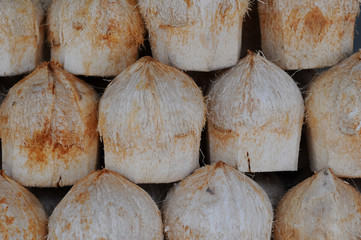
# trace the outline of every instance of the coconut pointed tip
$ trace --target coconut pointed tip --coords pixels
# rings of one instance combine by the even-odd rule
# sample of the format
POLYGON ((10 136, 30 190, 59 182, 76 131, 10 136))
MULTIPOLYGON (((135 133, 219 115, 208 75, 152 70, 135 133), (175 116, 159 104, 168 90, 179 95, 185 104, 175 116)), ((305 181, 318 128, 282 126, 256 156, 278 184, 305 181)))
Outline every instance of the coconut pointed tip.
POLYGON ((247 56, 254 56, 255 54, 256 53, 248 49, 247 52, 247 56))
POLYGON ((141 58, 137 61, 149 62, 147 61, 154 62, 159 62, 150 56, 145 56, 141 58))
POLYGON ((215 170, 219 168, 224 168, 228 165, 222 161, 219 161, 215 163, 214 166, 214 170, 215 170))
POLYGON ((53 70, 57 68, 63 69, 63 67, 58 61, 50 60, 51 61, 46 61, 38 65, 37 69, 46 68, 50 69, 48 70, 53 70))

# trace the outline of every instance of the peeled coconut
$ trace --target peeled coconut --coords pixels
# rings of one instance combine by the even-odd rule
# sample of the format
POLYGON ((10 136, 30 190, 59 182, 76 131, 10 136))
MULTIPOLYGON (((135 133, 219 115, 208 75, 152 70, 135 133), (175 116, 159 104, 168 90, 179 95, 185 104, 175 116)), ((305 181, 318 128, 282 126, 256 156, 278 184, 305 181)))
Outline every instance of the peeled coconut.
POLYGON ((143 42, 144 26, 143 21, 137 7, 135 0, 119 1, 77 0, 54 0, 50 6, 48 12, 48 38, 51 48, 51 58, 56 61, 64 65, 64 69, 74 74, 94 76, 116 76, 128 66, 135 62, 138 56, 138 49, 143 42))
POLYGON ((265 192, 251 179, 234 168, 222 162, 221 162, 199 169, 175 186, 168 194, 163 207, 163 215, 166 239, 170 240, 187 239, 207 240, 242 239, 247 239, 270 240, 271 234, 273 215, 272 206, 265 192))
POLYGON ((159 209, 151 198, 146 192, 136 185, 128 181, 120 175, 108 170, 104 169, 99 171, 94 172, 77 182, 57 206, 49 219, 49 229, 48 240, 67 239, 99 239, 116 240, 120 239, 155 240, 163 240, 163 227, 159 209))
POLYGON ((156 1, 150 0, 138 0, 139 8, 145 20, 149 33, 151 49, 154 58, 166 64, 171 65, 183 70, 194 71, 209 71, 226 68, 235 65, 239 59, 242 40, 242 26, 243 18, 248 8, 248 0, 160 0, 156 1))
POLYGON ((266 57, 282 68, 290 70, 301 69, 318 68, 332 66, 349 56, 353 52, 354 30, 355 21, 359 10, 359 0, 350 0, 346 1, 336 0, 264 0, 258 5, 261 29, 262 43, 262 50, 266 57))
POLYGON ((211 87, 208 97, 208 137, 210 153, 210 161, 214 162, 220 160, 234 166, 239 170, 243 172, 288 171, 297 170, 297 165, 304 110, 303 98, 296 84, 288 74, 260 55, 249 52, 239 63, 219 78, 211 87))
POLYGON ((361 231, 360 227, 361 221, 361 194, 355 189, 345 182, 339 179, 328 169, 324 169, 297 185, 288 192, 278 206, 276 213, 274 231, 274 240, 303 240, 316 239, 320 240, 327 239, 340 239, 355 240, 361 238, 361 231))
POLYGON ((39 1, 40 0, 1 0, 0 5, 0 76, 8 76, 26 73, 35 69, 38 64, 42 61, 43 39, 44 38, 43 21, 44 16, 43 9, 39 1))
POLYGON ((42 240, 46 238, 47 232, 47 217, 44 208, 35 196, 15 181, 6 176, 3 171, 1 171, 0 180, 0 239, 6 240, 15 239, 25 239, 42 240))
POLYGON ((307 138, 311 169, 316 171, 326 167, 331 167, 336 175, 344 177, 361 177, 361 150, 360 146, 361 136, 361 52, 357 52, 349 58, 315 78, 308 90, 306 99, 307 121, 307 138))
POLYGON ((205 122, 205 106, 202 93, 191 78, 177 69, 163 64, 149 57, 143 57, 116 77, 107 87, 100 101, 98 130, 104 141, 105 163, 106 168, 120 173, 135 183, 165 183, 177 181, 183 179, 199 166, 199 153, 201 132, 205 122))
POLYGON ((2 166, 6 173, 17 181, 26 186, 52 187, 57 186, 72 185, 74 181, 86 175, 96 169, 98 148, 97 119, 97 95, 92 88, 79 79, 68 73, 52 62, 40 66, 32 73, 23 79, 11 88, 0 109, 2 152, 2 166))

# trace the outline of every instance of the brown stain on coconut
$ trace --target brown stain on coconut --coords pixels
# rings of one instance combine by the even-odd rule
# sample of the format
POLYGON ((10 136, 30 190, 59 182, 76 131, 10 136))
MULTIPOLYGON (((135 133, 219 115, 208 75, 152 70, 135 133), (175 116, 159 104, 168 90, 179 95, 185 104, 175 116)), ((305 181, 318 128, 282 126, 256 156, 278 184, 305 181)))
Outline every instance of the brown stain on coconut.
POLYGON ((327 28, 327 20, 323 15, 319 8, 315 7, 310 11, 306 14, 304 22, 305 28, 306 33, 310 34, 314 40, 314 41, 318 42, 322 41, 325 32, 327 28))
POLYGON ((193 4, 193 0, 185 0, 186 3, 188 8, 191 8, 192 7, 194 3, 193 4))
MULTIPOLYGON (((82 151, 81 147, 73 144, 68 145, 64 145, 55 140, 53 135, 51 129, 44 129, 43 131, 39 131, 34 133, 33 138, 26 139, 24 145, 20 148, 28 155, 28 159, 25 166, 37 171, 43 171, 47 166, 50 163, 55 159, 62 162, 66 166, 68 162, 72 160, 69 155, 76 156, 82 151)), ((73 142, 79 142, 81 141, 77 136, 77 140, 73 138, 71 133, 65 131, 61 133, 60 132, 61 140, 66 143, 73 142)))

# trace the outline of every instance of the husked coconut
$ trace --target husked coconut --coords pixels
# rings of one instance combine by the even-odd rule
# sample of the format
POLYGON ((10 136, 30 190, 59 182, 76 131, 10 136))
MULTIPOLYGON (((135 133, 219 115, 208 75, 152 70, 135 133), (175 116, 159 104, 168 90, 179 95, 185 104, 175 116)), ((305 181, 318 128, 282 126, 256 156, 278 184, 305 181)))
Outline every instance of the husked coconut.
POLYGON ((177 69, 163 64, 149 57, 143 57, 116 77, 107 87, 100 101, 99 112, 99 122, 98 126, 100 134, 104 141, 105 161, 105 167, 109 169, 120 173, 135 183, 165 183, 177 181, 183 179, 199 166, 199 153, 201 132, 205 122, 205 106, 202 93, 191 78, 177 69))
POLYGON ((116 240, 120 239, 155 240, 163 240, 163 227, 159 209, 151 198, 146 192, 136 185, 130 182, 117 173, 105 169, 94 172, 77 182, 57 206, 49 219, 49 229, 48 240, 67 239, 99 239, 116 240))
POLYGON ((44 208, 38 200, 33 194, 16 182, 5 175, 3 171, 1 171, 0 180, 0 239, 6 240, 15 239, 25 239, 42 240, 46 238, 47 232, 47 217, 44 208))
POLYGON ((9 76, 21 74, 34 70, 43 58, 42 52, 43 46, 44 31, 42 26, 44 15, 42 7, 39 0, 1 0, 0 5, 0 76, 9 76))
POLYGON ((48 38, 51 48, 51 58, 56 61, 64 65, 64 69, 74 74, 94 76, 116 76, 128 66, 135 62, 138 56, 138 49, 143 42, 144 26, 143 21, 137 7, 135 0, 119 1, 79 0, 54 0, 50 6, 48 12, 48 38))
POLYGON ((220 160, 234 166, 239 170, 243 172, 288 171, 297 170, 297 165, 304 110, 304 104, 300 91, 295 83, 287 73, 260 55, 250 52, 239 63, 219 78, 211 87, 208 97, 208 137, 210 152, 210 161, 214 162, 220 160))
POLYGON ((4 100, 0 109, 2 148, 2 166, 6 173, 17 181, 26 186, 52 187, 57 186, 72 185, 74 181, 86 175, 96 169, 98 148, 97 119, 97 95, 92 88, 79 79, 68 73, 52 62, 40 66, 32 73, 13 86, 4 100))
POLYGON ((209 71, 226 68, 235 65, 239 59, 242 40, 242 26, 243 18, 248 8, 248 0, 160 0, 156 1, 150 0, 138 0, 139 8, 145 20, 149 33, 151 49, 154 58, 166 64, 171 65, 183 70, 194 71, 209 71))
POLYGON ((323 168, 328 167, 332 169, 336 175, 344 177, 361 177, 361 52, 358 52, 353 55, 339 64, 323 73, 314 80, 308 90, 306 99, 307 138, 311 169, 317 171, 323 168))
POLYGON ((168 194, 163 207, 164 232, 167 240, 190 239, 204 240, 245 239, 270 240, 271 234, 273 215, 272 206, 265 192, 251 179, 234 168, 222 162, 221 162, 199 169, 175 186, 168 194))
POLYGON ((361 221, 361 194, 355 189, 345 182, 338 178, 328 169, 324 169, 297 185, 287 192, 284 198, 280 203, 276 211, 274 230, 274 240, 304 240, 315 239, 319 240, 338 239, 356 240, 361 238, 361 231, 360 227, 361 221))
POLYGON ((287 70, 318 68, 332 66, 349 56, 353 52, 354 30, 355 21, 359 10, 359 0, 317 0, 264 0, 258 4, 262 39, 262 50, 267 58, 282 68, 287 70))

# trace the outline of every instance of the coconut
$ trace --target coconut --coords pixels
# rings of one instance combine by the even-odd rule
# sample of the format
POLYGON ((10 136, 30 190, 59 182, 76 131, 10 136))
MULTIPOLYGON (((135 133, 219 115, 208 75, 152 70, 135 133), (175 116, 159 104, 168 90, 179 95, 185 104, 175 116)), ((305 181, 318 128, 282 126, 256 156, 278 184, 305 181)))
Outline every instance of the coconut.
POLYGON ((119 1, 77 0, 78 1, 68 0, 64 1, 58 0, 54 0, 50 6, 48 12, 48 38, 51 48, 51 58, 57 61, 64 65, 64 69, 74 74, 97 76, 116 76, 128 66, 135 62, 138 56, 138 50, 143 41, 144 27, 142 18, 137 8, 135 0, 119 1))
POLYGON ((209 71, 226 68, 235 65, 239 59, 242 39, 242 24, 243 18, 247 10, 249 0, 164 0, 160 1, 146 0, 139 0, 139 7, 144 18, 149 32, 150 41, 153 57, 166 64, 171 65, 183 70, 194 71, 209 71))
POLYGON ((49 231, 48 240, 63 239, 114 239, 163 240, 163 227, 159 209, 151 198, 146 192, 136 185, 128 181, 120 175, 108 170, 104 169, 99 171, 94 172, 77 182, 57 206, 49 219, 49 231))
POLYGON ((135 183, 166 183, 181 180, 199 166, 199 152, 201 132, 205 122, 205 106, 202 93, 191 78, 177 69, 163 64, 149 57, 143 57, 116 77, 107 87, 100 101, 98 130, 104 141, 105 163, 106 168, 120 173, 135 183))
POLYGON ((311 169, 316 171, 326 167, 331 167, 336 175, 344 177, 361 177, 361 150, 360 146, 361 136, 361 52, 358 52, 353 55, 336 66, 324 72, 314 80, 308 90, 306 99, 307 123, 307 140, 308 144, 311 169))
POLYGON ((208 137, 211 163, 220 160, 234 166, 239 170, 243 172, 286 171, 297 170, 297 165, 301 133, 303 121, 304 106, 301 94, 297 86, 290 76, 271 62, 258 54, 250 53, 234 67, 221 76, 211 87, 208 97, 208 137))
POLYGON ((300 69, 319 68, 328 66, 332 66, 350 55, 353 51, 354 29, 355 21, 359 8, 359 0, 351 0, 347 1, 341 0, 264 0, 259 5, 259 13, 261 29, 262 43, 262 49, 266 57, 282 68, 290 70, 295 69, 300 69))
POLYGON ((42 22, 44 16, 42 6, 38 0, 4 0, 0 2, 0 76, 8 76, 22 74, 34 70, 42 59, 43 41, 44 36, 42 22))
POLYGON ((56 186, 72 185, 76 179, 83 177, 96 168, 98 147, 97 120, 97 96, 94 90, 84 82, 63 70, 51 61, 40 66, 32 73, 23 79, 11 88, 0 109, 2 148, 2 154, 3 168, 7 174, 25 186, 51 187, 56 186))
POLYGON ((170 240, 183 239, 211 239, 215 240, 234 239, 249 239, 268 240, 271 236, 273 213, 271 204, 265 192, 251 179, 234 168, 222 162, 221 162, 199 169, 175 186, 168 194, 163 207, 163 215, 166 239, 170 240))
POLYGON ((292 188, 285 196, 278 206, 276 213, 274 231, 274 240, 286 240, 290 239, 295 240, 324 239, 340 239, 355 240, 361 238, 361 231, 360 227, 361 221, 361 194, 355 189, 348 184, 338 178, 328 169, 323 169, 318 173, 292 188))
POLYGON ((3 171, 1 171, 0 180, 0 239, 6 240, 13 239, 28 239, 41 240, 46 238, 47 230, 47 217, 44 208, 35 196, 15 181, 6 176, 3 171))

